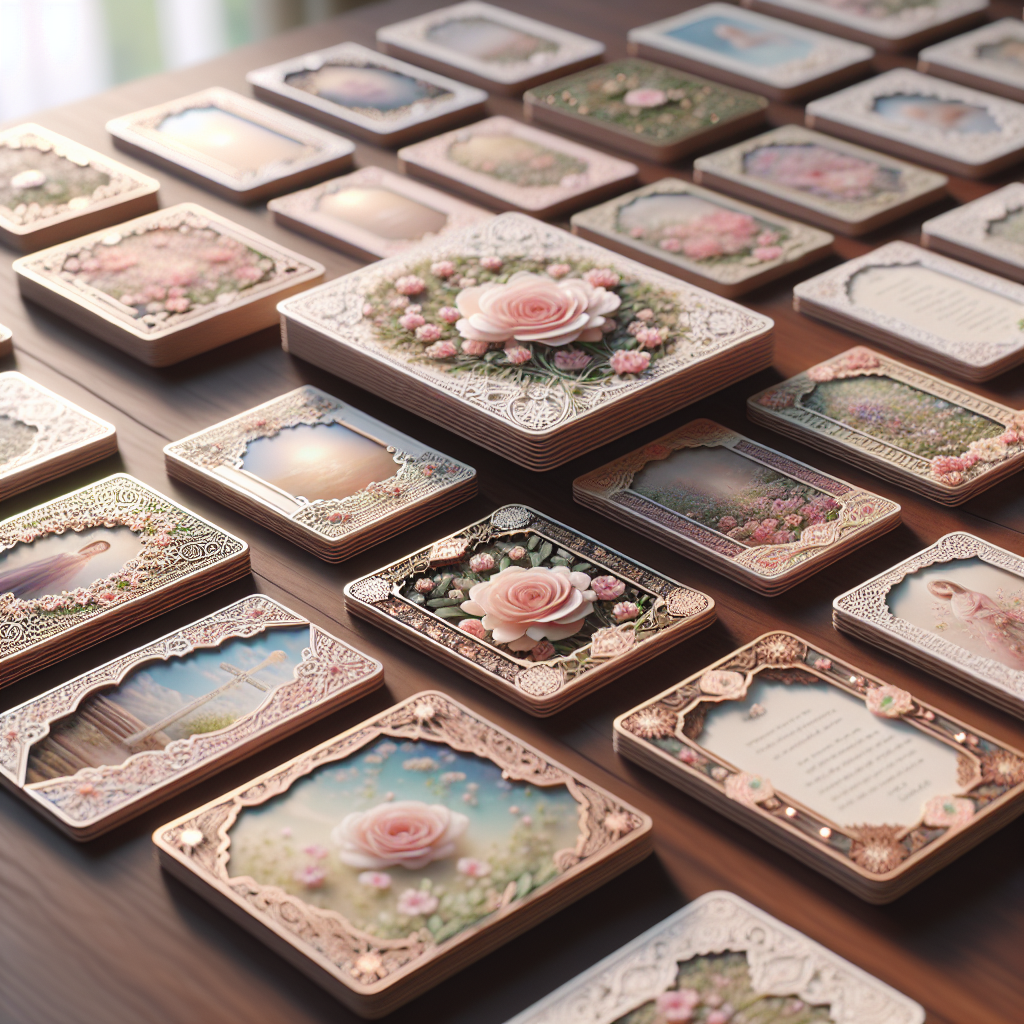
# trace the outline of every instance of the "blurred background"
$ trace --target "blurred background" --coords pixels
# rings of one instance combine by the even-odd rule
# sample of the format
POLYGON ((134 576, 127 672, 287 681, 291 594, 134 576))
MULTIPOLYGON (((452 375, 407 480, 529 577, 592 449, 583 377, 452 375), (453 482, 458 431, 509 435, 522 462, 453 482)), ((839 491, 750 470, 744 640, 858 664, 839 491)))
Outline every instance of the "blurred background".
POLYGON ((204 61, 237 46, 256 41, 289 28, 330 17, 367 0, 0 0, 0 122, 28 118, 37 110, 77 100, 124 81, 204 61))

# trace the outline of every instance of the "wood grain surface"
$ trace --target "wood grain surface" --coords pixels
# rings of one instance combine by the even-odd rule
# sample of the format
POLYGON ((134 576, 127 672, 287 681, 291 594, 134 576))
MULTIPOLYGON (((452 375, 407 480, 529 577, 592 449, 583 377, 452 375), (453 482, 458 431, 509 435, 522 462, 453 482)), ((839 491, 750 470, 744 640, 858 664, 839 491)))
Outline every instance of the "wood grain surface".
MULTIPOLYGON (((87 846, 66 839, 13 796, 0 792, 0 1021, 23 1024, 236 1024, 344 1022, 357 1019, 252 937, 159 870, 149 836, 155 827, 422 688, 442 689, 654 816, 657 855, 387 1019, 396 1023, 499 1024, 688 901, 713 888, 733 890, 924 1004, 931 1024, 1017 1024, 1024 1004, 1022 818, 890 906, 871 907, 781 852, 612 753, 612 717, 770 628, 790 629, 1022 749, 1024 723, 832 628, 831 599, 953 529, 964 529, 1019 553, 1024 547, 1024 491, 1020 474, 957 510, 947 510, 745 421, 747 396, 855 343, 850 335, 799 316, 791 310, 791 278, 749 294, 743 302, 775 318, 775 367, 556 470, 533 474, 283 352, 274 328, 165 370, 150 369, 18 296, 9 255, 0 260, 0 320, 15 330, 15 353, 1 361, 117 425, 120 455, 4 502, 4 518, 117 470, 128 471, 250 542, 254 575, 0 691, 4 709, 255 590, 275 597, 384 662, 387 688, 258 754, 87 846), (343 610, 344 583, 508 502, 528 503, 715 597, 720 617, 714 626, 549 720, 537 721, 343 610), (817 467, 899 501, 904 525, 780 597, 765 599, 571 502, 571 479, 697 416, 708 416, 817 467), (479 469, 480 496, 440 520, 426 523, 339 566, 328 565, 165 475, 161 446, 303 383, 319 387, 479 469)), ((246 70, 349 39, 373 46, 376 27, 434 7, 430 0, 386 0, 189 69, 132 83, 77 104, 35 115, 34 120, 111 155, 105 120, 212 85, 244 91, 246 70)), ((601 0, 519 0, 516 10, 607 41, 609 59, 625 56, 625 31, 694 4, 672 0, 624 4, 601 0)), ((324 263, 331 279, 360 264, 276 225, 264 207, 240 208, 161 170, 161 205, 194 200, 324 263)), ((953 179, 947 200, 861 240, 838 239, 832 265, 897 237, 917 242, 921 220, 1020 177, 1010 172, 984 182, 953 179)), ((1014 407, 1024 407, 1024 374, 1019 369, 975 389, 1014 407)), ((356 165, 396 166, 395 153, 359 143, 356 165)), ((644 183, 672 173, 689 178, 689 162, 667 168, 642 164, 644 183)), ((771 124, 800 121, 800 107, 772 103, 771 124)), ((493 97, 488 112, 522 116, 519 101, 493 97)), ((993 2, 991 17, 1020 16, 1018 3, 993 2)), ((883 56, 874 69, 913 64, 913 58, 883 56)), ((147 164, 118 155, 149 173, 147 164)))

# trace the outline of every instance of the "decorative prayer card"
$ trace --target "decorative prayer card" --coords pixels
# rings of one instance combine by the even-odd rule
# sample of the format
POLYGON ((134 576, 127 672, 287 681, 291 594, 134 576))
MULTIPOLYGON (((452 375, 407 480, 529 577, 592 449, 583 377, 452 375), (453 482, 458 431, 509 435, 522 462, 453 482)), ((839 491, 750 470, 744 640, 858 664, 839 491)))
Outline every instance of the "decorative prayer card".
POLYGON ((159 182, 123 164, 34 123, 25 123, 0 132, 0 242, 25 253, 35 251, 157 209, 159 182))
POLYGON ((345 586, 346 607, 535 715, 550 715, 710 624, 716 616, 712 599, 640 564, 578 532, 522 506, 505 506, 484 519, 345 586))
POLYGON ((794 101, 859 75, 868 69, 875 52, 868 46, 804 28, 785 21, 737 8, 734 4, 716 2, 695 7, 681 14, 630 30, 627 37, 629 53, 659 60, 741 87, 758 90, 777 101, 794 101))
POLYGON ((342 137, 252 99, 223 88, 215 87, 111 120, 106 125, 117 147, 168 169, 238 203, 256 202, 350 169, 355 145, 342 137))
POLYGON ((934 75, 1018 101, 1024 101, 1024 21, 1018 18, 1004 18, 967 33, 930 46, 918 54, 918 70, 924 73, 934 75))
POLYGON ((164 447, 167 472, 324 558, 338 562, 476 494, 476 470, 430 448, 314 387, 307 385, 164 447))
POLYGON ((750 419, 849 462, 943 504, 958 505, 1024 467, 1024 411, 1017 411, 865 348, 856 347, 749 398, 747 408, 750 419))
POLYGON ((573 233, 732 299, 826 255, 835 239, 829 234, 671 176, 571 216, 573 233))
POLYGON ((834 478, 707 419, 699 419, 573 481, 574 500, 762 593, 780 593, 900 523, 900 505, 834 478))
POLYGON ((196 204, 183 203, 16 260, 13 265, 22 295, 75 322, 84 329, 150 366, 168 366, 278 323, 277 302, 322 280, 325 267, 196 204))
POLYGON ((365 695, 384 681, 381 665, 272 599, 255 594, 82 675, 0 715, 0 779, 77 840, 92 839, 254 751, 365 695))
POLYGON ((963 531, 947 535, 910 558, 836 598, 833 605, 835 625, 904 658, 1019 717, 1024 717, 1024 558, 963 531))
POLYGON ((4 685, 248 573, 250 556, 246 544, 128 475, 117 474, 0 522, 0 685, 4 685))
POLYGON ((890 151, 969 178, 982 178, 1018 163, 1024 155, 1024 105, 906 68, 897 68, 807 104, 805 118, 808 127, 817 128, 890 151))
POLYGON ((509 1021, 513 1024, 662 1024, 729 1021, 748 1024, 925 1024, 925 1011, 919 1004, 733 893, 722 890, 707 892, 509 1021))
POLYGON ((459 122, 484 115, 487 92, 383 55, 351 41, 247 73, 246 77, 257 97, 340 130, 382 145, 399 145, 416 137, 444 130, 459 122))
POLYGON ((440 692, 418 694, 156 831, 154 838, 163 867, 219 907, 361 1016, 382 1017, 638 862, 651 851, 651 819, 440 692))
POLYGON ((116 428, 16 371, 0 373, 0 499, 4 499, 117 452, 116 428))
POLYGON ((1017 751, 914 697, 911 693, 865 673, 794 634, 767 633, 615 720, 615 749, 817 869, 870 903, 890 902, 1024 811, 1024 757, 1017 751))
POLYGON ((694 181, 724 191, 848 235, 868 233, 942 197, 949 181, 944 175, 791 123, 694 161, 694 181))
POLYGON ((463 80, 492 91, 513 95, 553 77, 597 63, 606 50, 602 43, 479 0, 466 1, 377 29, 377 45, 384 51, 435 71, 452 74, 463 80))
POLYGON ((493 217, 493 213, 426 185, 375 166, 366 166, 348 175, 269 201, 268 207, 277 222, 335 248, 369 261, 397 255, 425 241, 430 241, 493 217))

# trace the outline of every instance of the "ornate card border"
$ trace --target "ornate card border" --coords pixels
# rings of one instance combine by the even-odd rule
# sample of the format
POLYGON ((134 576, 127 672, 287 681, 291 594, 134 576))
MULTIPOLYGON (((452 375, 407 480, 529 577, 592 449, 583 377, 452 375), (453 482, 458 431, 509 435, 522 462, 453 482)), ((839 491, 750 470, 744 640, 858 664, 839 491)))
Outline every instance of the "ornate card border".
POLYGON ((105 129, 115 137, 235 191, 249 191, 287 176, 313 169, 327 162, 350 156, 355 148, 352 142, 334 133, 260 102, 220 87, 212 87, 184 97, 110 120, 105 129), (158 125, 167 117, 190 109, 214 107, 287 137, 305 146, 310 152, 299 159, 276 161, 253 170, 236 168, 197 151, 159 132, 158 125))
POLYGON ((801 430, 819 434, 840 445, 891 465, 896 469, 955 495, 978 482, 978 478, 1011 462, 1024 464, 1024 412, 1015 411, 859 345, 800 374, 752 396, 747 400, 748 414, 756 421, 784 420, 801 430), (850 377, 871 375, 888 377, 1005 425, 1007 429, 1000 437, 972 443, 983 449, 977 459, 969 449, 969 464, 959 469, 949 466, 945 457, 928 460, 803 406, 800 401, 820 383, 850 377), (1016 440, 1007 440, 1012 432, 1016 440))
POLYGON ((345 691, 360 688, 382 675, 382 665, 268 597, 253 595, 105 664, 0 715, 0 774, 68 826, 83 832, 196 771, 318 705, 331 703, 345 691), (25 783, 27 764, 32 746, 47 736, 53 723, 73 713, 89 695, 110 689, 146 663, 180 658, 198 649, 215 648, 227 639, 256 636, 275 626, 298 626, 309 625, 310 639, 291 681, 274 689, 260 706, 224 729, 173 741, 162 750, 138 751, 121 764, 81 769, 75 774, 43 782, 25 783))
POLYGON ((0 482, 16 474, 20 474, 59 455, 64 455, 115 436, 116 428, 16 371, 0 372, 0 417, 6 417, 35 429, 31 445, 26 451, 0 464, 0 482))
POLYGON ((98 618, 120 614, 130 603, 182 583, 225 562, 248 556, 248 545, 127 474, 117 474, 0 522, 0 553, 43 536, 102 525, 122 525, 141 535, 142 550, 138 557, 127 562, 118 573, 69 594, 35 599, 15 598, 12 593, 0 595, 0 666, 98 618))
POLYGON ((906 68, 895 68, 866 81, 812 101, 804 109, 808 120, 819 117, 893 141, 971 165, 980 165, 1024 149, 1024 105, 906 68), (930 125, 910 125, 889 120, 873 110, 876 99, 897 95, 921 95, 983 107, 1001 129, 998 133, 963 133, 943 130, 930 125))
POLYGON ((966 532, 954 532, 944 536, 933 544, 893 567, 837 597, 833 603, 834 610, 845 618, 860 622, 897 640, 900 645, 908 645, 921 650, 930 658, 937 660, 989 687, 995 687, 1010 696, 1024 708, 1024 669, 1016 670, 996 660, 975 654, 942 637, 895 616, 888 608, 887 600, 889 592, 907 577, 926 567, 960 559, 975 558, 1019 576, 1024 587, 1024 558, 966 532))
POLYGON ((310 281, 324 276, 323 266, 194 203, 185 202, 14 260, 14 272, 56 292, 140 339, 159 341, 181 329, 201 323, 304 281, 310 281), (160 229, 210 229, 256 250, 275 263, 273 277, 241 290, 232 302, 191 308, 183 313, 131 316, 119 301, 97 288, 66 279, 62 268, 66 259, 109 240, 134 234, 141 235, 160 229))
POLYGON ((378 44, 392 45, 503 85, 511 85, 534 78, 539 74, 556 73, 559 69, 584 60, 599 58, 606 51, 603 43, 479 0, 468 0, 380 28, 375 32, 378 44), (557 50, 537 54, 529 60, 501 63, 484 61, 448 48, 442 49, 426 38, 427 32, 435 26, 454 19, 471 17, 484 18, 557 44, 557 50))
POLYGON ((346 42, 249 72, 245 77, 249 84, 336 118, 348 121, 366 131, 381 135, 390 135, 485 102, 489 96, 485 91, 418 67, 353 42, 346 42), (286 82, 287 76, 304 71, 317 71, 326 65, 378 68, 397 72, 445 90, 450 96, 416 101, 402 113, 395 111, 378 112, 378 117, 367 114, 290 85, 286 82))
MULTIPOLYGON (((1024 327, 1018 326, 1018 338, 993 338, 969 346, 930 332, 906 320, 884 314, 856 304, 850 294, 854 278, 861 272, 872 267, 919 266, 1015 302, 1024 309, 1024 286, 902 240, 896 240, 795 285, 793 291, 796 298, 816 303, 833 312, 893 334, 903 336, 915 343, 968 366, 980 369, 1005 359, 1017 351, 1024 361, 1024 327)), ((1024 325, 1024 315, 1019 323, 1024 325)))
POLYGON ((790 123, 711 154, 696 158, 693 165, 696 170, 716 175, 742 186, 848 222, 859 222, 910 202, 945 185, 948 180, 946 176, 864 147, 794 124, 790 123), (755 150, 773 145, 815 145, 882 166, 898 170, 901 186, 897 191, 884 192, 865 200, 832 200, 749 175, 744 170, 744 158, 755 150))
POLYGON ((363 315, 367 297, 383 280, 391 280, 407 272, 407 257, 394 257, 373 264, 278 304, 282 317, 327 337, 341 348, 354 348, 391 371, 407 376, 521 434, 542 439, 570 423, 605 412, 614 403, 631 398, 670 375, 694 369, 700 362, 768 333, 774 325, 769 318, 523 214, 508 213, 414 250, 418 260, 428 254, 438 262, 454 256, 527 254, 540 260, 589 259, 614 268, 624 278, 655 284, 677 297, 680 317, 693 344, 657 361, 641 376, 611 380, 597 385, 578 385, 572 392, 533 382, 526 391, 515 382, 469 373, 454 375, 398 349, 390 348, 375 338, 373 324, 363 315))
POLYGON ((426 690, 303 754, 229 794, 156 830, 152 839, 160 851, 270 930, 359 997, 375 996, 482 934, 498 927, 541 893, 547 898, 571 878, 596 867, 648 836, 651 819, 439 692, 426 690), (286 791, 320 766, 341 761, 381 737, 415 741, 436 741, 489 760, 501 768, 504 776, 542 788, 564 784, 579 804, 580 833, 575 847, 556 852, 559 876, 517 901, 514 895, 489 917, 436 946, 415 932, 404 939, 382 940, 353 927, 339 913, 314 907, 274 886, 263 885, 246 876, 229 876, 230 830, 243 809, 258 806, 286 791))
POLYGON ((829 233, 677 178, 667 177, 571 216, 571 224, 605 236, 617 244, 630 247, 638 252, 678 266, 695 275, 707 278, 720 284, 737 284, 796 260, 835 241, 829 233), (623 233, 616 226, 620 211, 637 200, 650 195, 691 195, 725 209, 747 214, 785 232, 788 237, 778 243, 784 252, 776 259, 748 265, 741 260, 713 265, 689 258, 682 253, 674 253, 657 247, 623 233))
POLYGON ((428 243, 493 217, 492 212, 421 183, 376 166, 366 166, 354 172, 272 200, 267 204, 270 211, 300 222, 316 230, 384 258, 400 255, 413 247, 428 243), (354 187, 379 187, 419 203, 446 215, 448 221, 439 233, 427 233, 417 240, 400 240, 388 239, 319 211, 319 203, 324 196, 354 187))
POLYGON ((477 475, 475 469, 427 447, 313 386, 306 385, 164 447, 165 456, 184 464, 251 500, 281 519, 294 522, 308 534, 330 541, 340 540, 432 500, 454 485, 463 484, 477 475), (214 473, 219 466, 242 469, 242 458, 248 445, 257 439, 275 436, 285 429, 302 424, 311 425, 339 423, 386 445, 396 464, 394 475, 345 498, 308 501, 289 515, 259 496, 214 473))
POLYGON ((666 691, 615 719, 615 732, 646 748, 645 756, 667 763, 674 772, 714 793, 715 802, 733 800, 770 829, 783 832, 873 885, 898 879, 976 820, 1024 795, 1024 755, 916 698, 909 692, 868 675, 791 632, 766 633, 666 691), (916 823, 907 826, 872 823, 844 827, 773 787, 769 779, 749 773, 704 748, 698 741, 707 711, 716 703, 743 699, 755 676, 763 671, 775 671, 786 686, 822 681, 864 702, 870 712, 882 718, 898 719, 958 751, 958 792, 927 800, 916 823), (680 747, 671 753, 655 743, 656 738, 680 747))
POLYGON ((1024 247, 989 232, 989 226, 1024 208, 1024 183, 1014 182, 924 222, 921 228, 922 235, 934 236, 975 251, 984 256, 1005 262, 1024 269, 1024 247))
POLYGON ((55 205, 52 214, 44 217, 41 210, 33 219, 27 219, 28 213, 19 218, 13 210, 0 206, 0 228, 13 234, 27 235, 97 210, 113 206, 157 192, 160 186, 158 181, 136 170, 30 121, 0 132, 0 148, 34 148, 44 152, 50 151, 80 166, 89 166, 109 176, 110 180, 107 185, 98 187, 90 197, 82 196, 73 208, 67 203, 55 205))
POLYGON ((811 1005, 828 1004, 830 1017, 837 1024, 925 1024, 925 1011, 919 1004, 812 939, 730 892, 719 890, 704 894, 515 1017, 507 1024, 611 1024, 674 986, 680 964, 696 957, 728 951, 743 952, 747 957, 752 987, 758 994, 796 997, 811 1005))
POLYGON ((543 210, 579 195, 617 183, 630 184, 639 171, 635 164, 609 155, 551 132, 543 130, 505 116, 494 116, 402 148, 398 152, 399 160, 441 175, 525 210, 543 210), (510 135, 580 160, 586 167, 580 174, 568 176, 562 181, 572 179, 572 183, 535 187, 520 186, 465 167, 450 160, 447 155, 452 144, 482 135, 510 135))
POLYGON ((621 507, 627 515, 649 520, 681 539, 764 579, 782 579, 866 528, 900 515, 900 506, 869 491, 855 487, 753 441, 710 420, 700 418, 574 481, 574 491, 582 491, 604 503, 621 507), (724 447, 745 458, 821 490, 838 499, 842 510, 839 519, 806 528, 798 541, 786 544, 747 546, 630 490, 634 476, 649 463, 665 459, 676 451, 698 447, 724 447))
POLYGON ((629 43, 647 46, 782 89, 794 88, 871 59, 875 55, 871 47, 748 10, 739 10, 732 4, 714 2, 702 5, 677 15, 629 30, 627 37, 629 43), (713 16, 722 16, 746 21, 765 29, 784 30, 787 35, 812 43, 814 48, 807 56, 774 67, 762 68, 668 35, 671 31, 713 16))
POLYGON ((1010 62, 986 61, 978 58, 977 53, 981 46, 998 43, 1010 39, 1024 43, 1024 23, 1020 19, 1007 17, 987 24, 968 32, 926 47, 918 53, 919 63, 961 71, 977 77, 1003 83, 1019 90, 1024 90, 1024 71, 1016 70, 1010 62))
POLYGON ((525 506, 509 505, 421 550, 348 584, 343 591, 347 602, 358 602, 403 628, 424 636, 431 646, 442 648, 489 675, 500 688, 518 690, 533 700, 548 700, 587 677, 588 682, 598 673, 629 659, 637 647, 715 609, 712 598, 662 575, 576 531, 525 506), (638 620, 596 631, 591 641, 570 655, 537 662, 525 657, 517 658, 498 647, 461 630, 450 621, 401 596, 399 587, 410 576, 459 559, 472 545, 527 531, 587 562, 630 583, 654 598, 652 605, 638 620))

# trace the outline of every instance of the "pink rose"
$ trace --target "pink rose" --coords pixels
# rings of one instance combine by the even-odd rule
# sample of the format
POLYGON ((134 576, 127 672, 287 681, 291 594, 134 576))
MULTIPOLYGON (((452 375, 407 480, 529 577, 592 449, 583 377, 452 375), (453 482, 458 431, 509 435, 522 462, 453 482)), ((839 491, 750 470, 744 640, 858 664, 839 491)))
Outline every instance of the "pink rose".
POLYGON ((620 602, 615 605, 612 610, 612 614, 617 622, 622 622, 635 619, 639 613, 639 608, 634 602, 620 602))
POLYGON ((480 573, 489 571, 495 567, 495 559, 491 554, 484 552, 474 555, 470 560, 470 568, 473 572, 480 573))
POLYGON ((438 340, 441 336, 442 330, 438 325, 427 323, 416 329, 415 335, 418 340, 425 342, 433 342, 438 340))
POLYGON ((815 669, 822 672, 826 672, 830 670, 832 666, 831 660, 826 658, 817 658, 813 664, 815 669))
POLYGON ((415 588, 419 593, 423 594, 432 592, 435 588, 436 585, 434 581, 428 578, 420 578, 415 584, 415 588))
POLYGON ((868 710, 880 717, 897 718, 913 709, 913 698, 909 692, 890 684, 884 684, 868 690, 865 699, 868 710))
POLYGON ((452 856, 456 848, 456 842, 468 827, 468 817, 439 804, 429 805, 421 801, 406 800, 379 804, 365 811, 349 813, 331 832, 331 839, 339 848, 338 856, 341 862, 351 867, 375 870, 396 866, 417 870, 432 862, 452 856))
POLYGON ((664 105, 668 98, 664 90, 649 88, 641 88, 628 91, 623 98, 623 102, 628 106, 643 108, 652 108, 664 105))
POLYGON ((519 561, 525 559, 527 555, 527 549, 522 546, 518 545, 508 551, 508 556, 511 561, 519 561))
POLYGON ((766 246, 775 244, 779 238, 779 234, 780 233, 768 230, 763 230, 756 238, 756 243, 761 246, 766 246))
POLYGON ((735 518, 727 515, 721 518, 718 523, 718 528, 720 532, 727 533, 733 529, 737 528, 738 524, 735 518))
POLYGON ((363 886, 383 891, 390 888, 392 880, 390 875, 384 872, 366 871, 359 874, 357 878, 358 883, 363 886))
POLYGON ((436 342, 425 349, 423 354, 434 359, 440 359, 449 358, 457 354, 457 349, 453 342, 449 340, 445 340, 436 342))
POLYGON ((525 568, 513 565, 492 576, 490 580, 476 584, 470 588, 468 601, 461 605, 462 610, 471 615, 482 617, 483 627, 491 631, 495 643, 507 644, 514 651, 530 651, 542 640, 562 640, 581 630, 585 619, 593 610, 594 593, 590 589, 590 577, 581 572, 571 572, 566 566, 525 568))
POLYGON ((486 631, 482 623, 479 619, 466 619, 458 622, 458 628, 464 632, 479 639, 484 639, 486 635, 486 631))
POLYGON ((491 865, 486 861, 467 857, 458 859, 456 866, 456 870, 460 873, 473 878, 480 878, 488 876, 491 872, 491 865))
POLYGON ((635 336, 638 343, 642 345, 646 348, 657 348, 662 342, 662 338, 660 332, 655 328, 644 327, 637 331, 635 336))
POLYGON ((541 641, 534 646, 530 653, 530 657, 535 661, 545 661, 555 657, 556 652, 553 644, 547 641, 541 641))
POLYGON ((480 259, 480 263, 483 268, 491 272, 497 272, 501 270, 504 261, 499 257, 495 256, 488 256, 480 259))
POLYGON ((481 356, 487 353, 490 347, 489 343, 482 341, 476 341, 467 339, 463 339, 461 343, 461 351, 465 354, 473 356, 481 356))
POLYGON ((777 246, 760 246, 752 249, 752 256, 756 259, 762 261, 769 261, 777 259, 783 255, 783 251, 781 247, 777 246))
POLYGON ((808 378, 817 383, 822 383, 830 381, 834 379, 834 372, 832 368, 825 363, 820 365, 811 367, 807 372, 808 378))
POLYGON ((455 322, 460 318, 461 314, 457 308, 449 306, 443 306, 438 311, 439 318, 450 324, 455 322))
POLYGON ((557 369, 564 371, 575 371, 584 369, 592 361, 592 357, 582 350, 578 349, 562 349, 555 353, 554 362, 557 369))
POLYGON ((683 251, 686 256, 696 260, 712 258, 723 254, 723 248, 720 242, 715 236, 707 235, 702 235, 687 239, 683 242, 683 251))
POLYGON ((426 286, 425 282, 417 276, 413 275, 406 275, 397 279, 394 286, 396 291, 401 295, 408 296, 418 295, 424 291, 426 286))
POLYGON ((177 313, 182 313, 188 310, 191 304, 188 298, 182 297, 176 298, 168 298, 164 304, 165 309, 170 312, 177 313))
POLYGON ((438 898, 423 890, 411 889, 406 889, 398 899, 396 906, 398 913, 408 916, 425 916, 431 914, 437 909, 439 903, 438 898))
POLYGON ((400 317, 399 322, 400 326, 407 330, 414 330, 426 323, 425 318, 418 313, 414 313, 410 312, 400 317))
POLYGON ((556 282, 530 272, 520 271, 503 284, 492 282, 461 290, 455 302, 463 317, 455 324, 462 337, 494 343, 521 342, 537 342, 551 346, 561 346, 577 340, 601 341, 606 315, 619 308, 622 300, 616 295, 577 278, 556 282))
POLYGON ((648 352, 633 350, 618 350, 613 353, 609 361, 614 372, 619 375, 642 373, 649 367, 651 357, 648 352))
POLYGON ((595 577, 591 582, 591 588, 594 592, 597 600, 604 601, 613 600, 621 596, 625 590, 625 582, 609 575, 595 577))
POLYGON ((529 361, 532 357, 532 349, 526 346, 516 345, 505 345, 504 353, 509 362, 514 365, 521 365, 529 361))
POLYGON ((619 274, 612 270, 607 268, 594 268, 583 274, 583 279, 594 288, 599 287, 609 289, 616 287, 620 283, 621 279, 619 274))
POLYGON ((552 277, 558 279, 563 277, 570 273, 572 269, 570 265, 563 263, 551 264, 546 269, 546 273, 552 277))
POLYGON ((657 997, 656 1004, 658 1012, 668 1024, 687 1024, 692 1018, 693 1012, 701 1001, 700 993, 694 989, 681 989, 662 993, 657 997))
POLYGON ((456 271, 456 265, 451 261, 440 261, 432 264, 429 271, 434 275, 441 278, 447 278, 452 276, 456 271))

